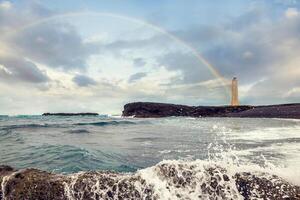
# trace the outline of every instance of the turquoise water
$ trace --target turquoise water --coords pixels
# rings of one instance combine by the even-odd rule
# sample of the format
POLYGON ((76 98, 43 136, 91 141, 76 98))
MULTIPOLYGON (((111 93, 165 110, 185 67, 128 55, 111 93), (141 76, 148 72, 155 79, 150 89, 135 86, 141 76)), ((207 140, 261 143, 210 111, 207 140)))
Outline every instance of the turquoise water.
POLYGON ((131 172, 152 166, 163 160, 215 160, 229 158, 234 162, 243 164, 274 165, 279 167, 296 169, 295 174, 299 173, 300 163, 300 120, 264 119, 212 118, 185 118, 175 117, 156 119, 143 119, 112 117, 103 116, 91 117, 23 116, 0 116, 0 164, 4 164, 19 168, 25 168, 32 167, 53 172, 69 173, 92 170, 112 170, 122 172, 131 172))

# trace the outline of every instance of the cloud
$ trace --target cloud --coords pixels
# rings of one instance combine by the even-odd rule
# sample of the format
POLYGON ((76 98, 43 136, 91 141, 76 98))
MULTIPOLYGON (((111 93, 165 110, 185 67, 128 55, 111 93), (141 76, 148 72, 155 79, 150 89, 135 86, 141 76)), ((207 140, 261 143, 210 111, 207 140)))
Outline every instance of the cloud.
POLYGON ((194 55, 190 53, 175 52, 173 53, 169 53, 160 57, 157 58, 157 62, 162 66, 171 71, 181 71, 183 76, 181 81, 177 82, 180 83, 194 83, 204 81, 209 79, 213 77, 212 76, 206 66, 197 59, 194 55))
POLYGON ((78 85, 76 86, 83 87, 87 87, 92 85, 96 85, 97 83, 94 79, 85 75, 77 75, 71 80, 74 80, 72 81, 78 85))
POLYGON ((142 79, 142 78, 147 76, 147 73, 141 72, 137 73, 136 73, 132 75, 129 77, 128 82, 131 83, 135 82, 141 79, 142 79))
MULTIPOLYGON (((11 49, 16 54, 30 59, 53 68, 58 68, 67 71, 74 69, 84 71, 87 66, 86 62, 90 55, 95 54, 99 52, 99 44, 89 42, 85 42, 75 27, 68 22, 64 22, 60 19, 47 21, 47 18, 51 17, 57 14, 50 10, 35 2, 30 2, 23 5, 22 9, 10 3, 6 7, 10 5, 11 9, 9 11, 3 10, 5 11, 0 10, 0 29, 4 35, 4 37, 0 38, 1 42, 11 49)), ((8 3, 4 2, 0 5, 5 5, 8 3)))
POLYGON ((299 5, 300 4, 299 0, 275 0, 275 3, 280 4, 286 6, 294 6, 298 4, 299 5))
POLYGON ((172 31, 171 33, 185 42, 194 47, 199 46, 202 48, 206 47, 207 45, 211 45, 219 41, 223 36, 224 38, 224 31, 218 27, 216 27, 208 25, 203 25, 201 26, 191 27, 184 30, 180 30, 172 31))
POLYGON ((21 54, 40 63, 42 63, 50 67, 57 68, 61 68, 65 70, 78 69, 84 70, 86 67, 86 61, 89 56, 96 51, 93 45, 83 43, 83 41, 74 27, 69 24, 61 23, 45 23, 47 24, 42 24, 23 31, 17 35, 17 37, 13 39, 12 43, 17 51, 21 54))
POLYGON ((136 67, 142 67, 146 65, 146 61, 142 58, 135 58, 133 61, 133 65, 136 67))
MULTIPOLYGON (((263 82, 259 82, 252 87, 250 91, 244 93, 242 97, 242 101, 251 103, 256 102, 270 103, 275 102, 290 102, 288 96, 294 100, 298 97, 298 102, 300 95, 296 95, 298 89, 291 90, 291 88, 300 88, 300 83, 296 77, 300 75, 299 71, 300 59, 296 52, 300 52, 300 17, 297 9, 289 9, 282 14, 286 17, 272 20, 269 15, 261 10, 251 10, 247 13, 217 27, 202 26, 182 31, 173 32, 194 46, 225 77, 230 79, 234 76, 238 76, 240 81, 241 86, 256 82, 267 77, 263 82), (289 96, 286 91, 290 91, 289 96)), ((182 83, 189 84, 209 79, 211 77, 205 66, 201 66, 191 54, 177 51, 157 57, 157 61, 161 66, 165 66, 168 70, 181 71, 183 77, 181 81, 175 80, 172 84, 182 83)))
POLYGON ((288 18, 294 18, 299 16, 299 10, 298 12, 297 8, 288 8, 285 13, 285 16, 288 18))
POLYGON ((0 9, 8 10, 9 9, 12 7, 12 3, 8 1, 2 1, 4 2, 0 2, 0 9))
POLYGON ((286 96, 287 98, 291 98, 293 102, 293 99, 299 99, 300 97, 300 87, 293 87, 295 88, 291 88, 288 92, 287 90, 286 96))
POLYGON ((299 100, 300 95, 299 90, 300 82, 299 77, 298 79, 299 73, 298 75, 285 77, 287 76, 285 76, 269 77, 269 78, 259 82, 252 86, 247 93, 247 97, 244 99, 247 101, 253 101, 257 103, 258 104, 269 104, 270 102, 275 103, 287 103, 298 102, 299 100), (289 81, 286 80, 288 79, 289 81))
MULTIPOLYGON (((89 30, 85 29, 83 35, 88 36, 93 30, 99 30, 109 37, 102 40, 96 39, 84 39, 76 27, 61 18, 39 24, 38 20, 45 20, 56 13, 36 3, 24 3, 19 8, 16 1, 8 6, 4 6, 0 1, 0 33, 13 32, 19 27, 22 31, 0 37, 1 46, 0 53, 6 52, 8 55, 0 54, 0 81, 7 83, 20 83, 17 87, 6 84, 0 84, 0 92, 13 91, 10 95, 16 97, 12 100, 24 99, 14 93, 19 89, 27 89, 28 84, 35 85, 51 85, 50 89, 44 92, 34 91, 27 97, 29 104, 33 96, 40 99, 41 109, 44 105, 48 106, 50 101, 60 101, 55 105, 51 105, 54 110, 59 111, 67 106, 70 111, 75 108, 87 109, 97 104, 99 109, 108 110, 117 104, 121 107, 123 103, 134 100, 146 100, 194 104, 219 104, 230 101, 224 101, 224 88, 217 83, 211 83, 215 78, 206 66, 197 59, 188 48, 165 35, 146 28, 142 25, 139 29, 120 27, 122 38, 118 29, 101 29, 111 26, 103 24, 97 28, 93 27, 89 30), (36 24, 23 29, 24 24, 36 24), (100 66, 102 72, 98 76, 99 70, 100 66)), ((170 27, 170 33, 183 40, 185 44, 190 45, 204 57, 226 78, 230 79, 234 76, 239 77, 241 102, 251 104, 295 101, 299 101, 300 75, 299 65, 300 39, 300 19, 298 7, 290 4, 271 12, 262 8, 257 8, 259 4, 255 4, 256 8, 236 17, 237 12, 219 21, 210 18, 206 21, 196 22, 199 15, 194 15, 196 24, 192 26, 188 25, 195 22, 174 21, 166 27, 170 27)), ((18 105, 25 108, 27 104, 18 105)), ((208 12, 207 16, 214 18, 208 12)), ((84 21, 82 17, 80 24, 84 21)))
POLYGON ((29 61, 27 61, 21 58, 15 57, 4 57, 0 56, 0 76, 2 81, 18 82, 20 81, 32 83, 44 83, 49 81, 50 79, 45 72, 40 70, 35 64, 29 61))
POLYGON ((171 45, 175 46, 179 44, 173 40, 166 35, 164 34, 159 33, 146 38, 141 38, 137 37, 133 39, 120 39, 104 44, 101 45, 100 50, 113 53, 118 56, 123 52, 126 51, 125 53, 128 53, 128 51, 135 51, 139 50, 140 51, 145 49, 149 52, 153 49, 157 52, 168 49, 171 45))

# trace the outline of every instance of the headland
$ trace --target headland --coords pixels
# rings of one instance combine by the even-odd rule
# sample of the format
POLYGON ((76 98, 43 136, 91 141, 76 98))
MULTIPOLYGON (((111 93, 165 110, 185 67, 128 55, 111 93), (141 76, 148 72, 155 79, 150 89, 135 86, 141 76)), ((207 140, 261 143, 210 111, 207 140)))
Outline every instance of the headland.
POLYGON ((173 116, 196 117, 233 117, 266 118, 283 118, 300 119, 300 103, 290 104, 267 105, 261 106, 244 105, 234 106, 192 106, 172 104, 163 103, 145 102, 135 102, 133 103, 129 103, 124 106, 123 115, 125 117, 132 116, 140 118, 146 118, 169 117, 173 116))

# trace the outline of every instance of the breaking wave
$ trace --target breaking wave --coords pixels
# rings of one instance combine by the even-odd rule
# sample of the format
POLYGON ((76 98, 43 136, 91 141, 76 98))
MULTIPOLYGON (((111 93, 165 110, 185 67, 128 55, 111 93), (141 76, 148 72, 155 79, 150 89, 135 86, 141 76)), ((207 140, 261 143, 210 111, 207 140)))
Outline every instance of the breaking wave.
POLYGON ((57 123, 52 125, 53 121, 34 121, 24 125, 6 125, 1 128, 43 128, 38 130, 9 130, 0 132, 1 140, 1 162, 24 169, 18 170, 5 166, 0 167, 0 200, 13 199, 155 199, 170 200, 185 199, 300 199, 300 177, 298 155, 299 151, 298 122, 273 120, 259 121, 253 119, 245 121, 219 121, 217 125, 215 119, 199 119, 195 120, 175 118, 145 120, 123 119, 103 120, 77 119, 73 118, 63 121, 57 118, 57 123), (284 157, 278 157, 289 167, 285 168, 273 161, 277 168, 266 160, 270 159, 265 155, 269 152, 274 153, 284 153, 284 157), (28 169, 28 167, 34 167, 53 172, 51 173, 37 169, 28 169), (44 127, 58 127, 63 128, 50 130, 44 127), (246 155, 252 159, 243 159, 246 155), (149 122, 153 125, 143 126, 149 122), (191 158, 187 155, 197 155, 191 158), (279 127, 278 122, 284 124, 279 127), (283 160, 290 157, 294 159, 283 160))
POLYGON ((0 168, 0 180, 2 180, 1 194, 0 199, 18 199, 22 198, 27 199, 164 199, 168 200, 179 199, 300 199, 300 187, 279 176, 272 171, 256 166, 238 166, 220 162, 196 160, 194 161, 185 161, 175 160, 173 161, 163 161, 154 166, 140 170, 135 173, 119 173, 107 171, 98 171, 82 172, 69 175, 61 175, 53 174, 38 170, 31 169, 16 171, 7 167, 0 168))

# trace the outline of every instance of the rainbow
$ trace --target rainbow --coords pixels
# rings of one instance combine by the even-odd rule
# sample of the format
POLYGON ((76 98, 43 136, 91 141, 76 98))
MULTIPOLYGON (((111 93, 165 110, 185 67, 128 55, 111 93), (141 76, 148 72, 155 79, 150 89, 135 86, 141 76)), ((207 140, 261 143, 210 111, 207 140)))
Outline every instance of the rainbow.
POLYGON ((157 32, 162 34, 181 45, 191 52, 197 59, 198 60, 200 64, 202 64, 207 67, 207 68, 216 79, 224 88, 226 95, 230 95, 230 92, 228 86, 228 80, 224 78, 214 66, 206 59, 193 47, 187 43, 176 36, 170 33, 164 29, 158 26, 143 20, 117 14, 112 13, 102 12, 85 11, 83 12, 73 12, 55 15, 49 17, 43 18, 15 29, 7 34, 8 35, 16 34, 17 33, 38 25, 57 19, 68 17, 85 16, 96 16, 109 17, 117 19, 123 20, 148 27, 157 32))

